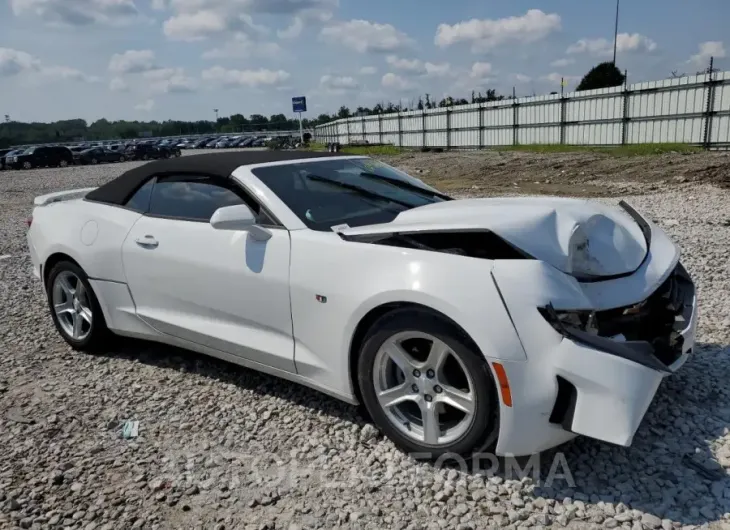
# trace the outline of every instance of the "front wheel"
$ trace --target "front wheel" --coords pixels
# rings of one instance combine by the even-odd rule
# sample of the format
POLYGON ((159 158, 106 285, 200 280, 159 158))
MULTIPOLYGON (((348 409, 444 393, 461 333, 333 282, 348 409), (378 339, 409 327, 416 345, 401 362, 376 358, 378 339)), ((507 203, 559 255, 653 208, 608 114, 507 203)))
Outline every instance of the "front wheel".
POLYGON ((48 302, 54 324, 64 340, 73 348, 80 351, 93 351, 103 345, 109 334, 100 305, 89 283, 87 276, 79 266, 69 261, 61 261, 54 266, 48 275, 47 286, 48 302))
POLYGON ((377 425, 394 443, 417 459, 432 460, 447 454, 455 454, 467 459, 496 441, 498 419, 496 390, 489 367, 481 354, 452 323, 433 313, 423 310, 403 309, 389 313, 376 322, 365 337, 358 360, 358 382, 366 408, 377 425))
POLYGON ((30 169, 33 167, 31 162, 29 161, 25 161, 24 163, 23 161, 22 167, 25 169, 30 169))
POLYGON ((62 168, 64 168, 68 166, 68 161, 64 159, 59 162, 59 166, 62 168))
POLYGON ((126 160, 124 156, 120 156, 119 158, 119 162, 125 162, 125 160, 126 160))

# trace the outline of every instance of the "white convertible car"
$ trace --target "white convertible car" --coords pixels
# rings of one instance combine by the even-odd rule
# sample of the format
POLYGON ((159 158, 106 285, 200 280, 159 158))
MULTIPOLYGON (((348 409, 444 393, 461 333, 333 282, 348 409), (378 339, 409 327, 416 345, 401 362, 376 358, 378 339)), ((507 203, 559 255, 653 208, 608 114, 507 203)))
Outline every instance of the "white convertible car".
POLYGON ((453 199, 393 167, 367 157, 290 151, 200 155, 154 162, 133 169, 101 187, 60 192, 36 198, 27 238, 35 272, 47 294, 52 318, 60 334, 74 349, 91 350, 105 347, 113 335, 130 336, 179 346, 301 383, 353 404, 362 402, 379 428, 404 450, 430 459, 450 452, 467 456, 487 450, 506 456, 537 453, 580 435, 628 446, 663 378, 678 369, 692 353, 697 319, 694 284, 679 261, 679 250, 666 234, 626 204, 614 208, 583 200, 548 198, 453 199))

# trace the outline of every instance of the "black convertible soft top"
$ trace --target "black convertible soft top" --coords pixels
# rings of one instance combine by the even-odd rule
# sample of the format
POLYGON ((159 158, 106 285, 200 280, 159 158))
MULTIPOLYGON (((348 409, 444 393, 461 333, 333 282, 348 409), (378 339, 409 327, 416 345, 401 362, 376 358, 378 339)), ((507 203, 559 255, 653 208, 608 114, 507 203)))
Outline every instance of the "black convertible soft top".
POLYGON ((195 174, 228 178, 238 167, 273 162, 292 160, 342 156, 341 154, 324 152, 282 151, 238 151, 226 153, 215 153, 187 156, 154 161, 132 169, 87 194, 85 198, 92 201, 110 204, 123 205, 132 194, 145 182, 154 175, 167 174, 195 174))

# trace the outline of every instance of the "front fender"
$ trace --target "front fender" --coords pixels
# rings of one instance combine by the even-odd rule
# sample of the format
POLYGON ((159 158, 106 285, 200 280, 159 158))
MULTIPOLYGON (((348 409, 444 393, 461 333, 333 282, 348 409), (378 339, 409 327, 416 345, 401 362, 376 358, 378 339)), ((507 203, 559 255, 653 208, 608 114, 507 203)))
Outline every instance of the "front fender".
POLYGON ((486 359, 524 361, 526 356, 491 274, 491 261, 442 253, 407 249, 365 243, 345 242, 337 234, 302 230, 291 232, 291 302, 297 372, 345 395, 351 395, 349 350, 357 326, 370 311, 385 304, 396 303, 412 303, 428 307, 445 315, 461 327, 477 345, 486 359))

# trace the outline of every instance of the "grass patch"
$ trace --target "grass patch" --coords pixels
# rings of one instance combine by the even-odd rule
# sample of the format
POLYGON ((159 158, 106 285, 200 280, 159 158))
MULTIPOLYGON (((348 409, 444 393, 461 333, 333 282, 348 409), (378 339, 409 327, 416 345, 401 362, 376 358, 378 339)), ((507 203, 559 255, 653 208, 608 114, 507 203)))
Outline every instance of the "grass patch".
POLYGON ((613 147, 603 147, 572 145, 522 145, 501 147, 496 149, 503 151, 520 151, 538 153, 558 153, 579 152, 602 153, 618 157, 633 156, 658 155, 669 153, 677 153, 686 154, 703 152, 704 150, 700 147, 677 143, 663 143, 659 144, 636 144, 613 147))
MULTIPOLYGON (((366 145, 344 146, 341 147, 340 153, 354 155, 370 155, 377 156, 396 155, 402 153, 404 149, 391 145, 366 145)), ((327 149, 327 145, 319 143, 313 142, 304 150, 313 151, 323 151, 327 149)))

